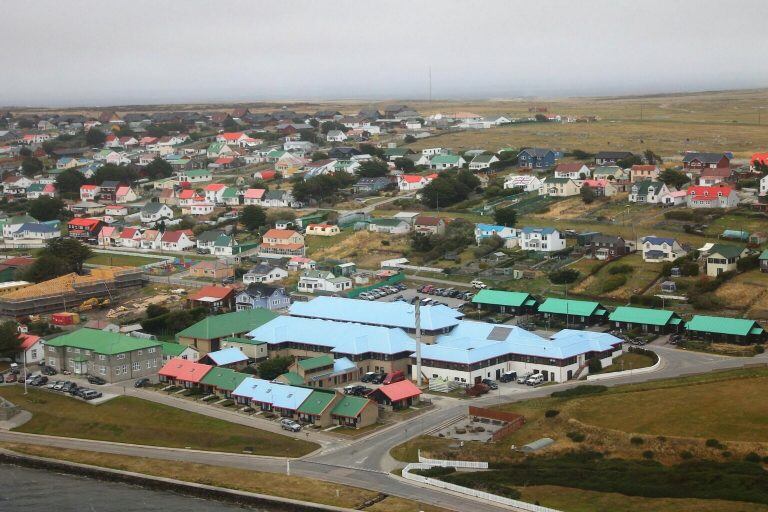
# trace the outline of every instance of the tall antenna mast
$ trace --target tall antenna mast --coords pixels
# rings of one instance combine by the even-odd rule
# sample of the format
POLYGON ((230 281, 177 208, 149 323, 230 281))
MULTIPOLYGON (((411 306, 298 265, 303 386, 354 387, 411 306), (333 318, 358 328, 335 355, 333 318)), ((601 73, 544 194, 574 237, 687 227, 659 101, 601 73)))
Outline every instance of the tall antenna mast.
POLYGON ((430 104, 432 101, 432 81, 431 64, 428 69, 428 100, 430 104))
POLYGON ((417 377, 417 386, 421 387, 423 385, 422 378, 422 370, 421 347, 421 338, 420 315, 420 299, 417 295, 415 298, 415 320, 416 342, 416 355, 417 377))

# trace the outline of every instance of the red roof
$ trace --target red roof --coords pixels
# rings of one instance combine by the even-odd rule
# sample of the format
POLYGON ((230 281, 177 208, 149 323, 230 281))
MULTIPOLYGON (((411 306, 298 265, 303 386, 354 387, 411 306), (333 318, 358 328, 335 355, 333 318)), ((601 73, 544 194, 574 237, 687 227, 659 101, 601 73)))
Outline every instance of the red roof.
POLYGON ((263 197, 265 193, 265 189, 250 188, 245 191, 244 198, 249 199, 259 199, 263 197))
POLYGON ((768 164, 768 153, 756 153, 754 154, 753 154, 750 160, 751 164, 760 163, 764 165, 768 164))
POLYGON ((20 337, 22 341, 21 344, 21 349, 26 350, 30 348, 42 338, 36 335, 28 334, 21 334, 20 337))
POLYGON ((254 174, 258 174, 263 180, 270 180, 276 177, 276 171, 272 170, 265 170, 256 173, 254 174))
POLYGON ((81 190, 93 190, 99 188, 97 185, 85 184, 80 187, 81 190))
POLYGON ((174 231, 166 231, 163 235, 161 239, 164 242, 168 242, 175 243, 179 241, 183 235, 187 235, 188 238, 192 236, 192 230, 176 230, 174 231))
POLYGON ((694 200, 714 200, 721 194, 728 197, 733 191, 730 187, 724 186, 719 186, 689 186, 686 193, 694 200))
POLYGON ((179 199, 191 199, 196 195, 196 191, 192 189, 183 189, 178 195, 179 199))
POLYGON ((587 179, 589 180, 584 180, 583 185, 585 185, 591 188, 605 188, 607 184, 607 180, 601 179, 597 180, 591 179, 587 179))
POLYGON ((16 266, 26 266, 30 265, 34 263, 34 258, 26 257, 14 257, 0 261, 0 265, 7 267, 16 266))
POLYGON ((558 172, 566 172, 566 173, 579 171, 584 167, 584 163, 572 162, 567 162, 565 163, 561 163, 556 166, 555 171, 558 172))
POLYGON ((189 297, 190 300, 196 301, 200 301, 201 299, 210 298, 217 300, 222 300, 226 298, 234 292, 234 288, 229 286, 214 286, 205 286, 189 297))
POLYGON ((209 365, 194 362, 186 359, 178 358, 172 358, 159 370, 159 375, 173 379, 196 383, 200 382, 202 379, 213 367, 209 365))
POLYGON ((205 186, 204 190, 207 191, 218 191, 223 189, 227 187, 227 185, 225 184, 217 183, 213 183, 206 186, 205 186))
POLYGON ((220 134, 220 137, 224 138, 225 140, 232 141, 236 141, 240 139, 244 134, 243 132, 227 132, 220 134))
POLYGON ((279 229, 273 228, 264 233, 263 238, 269 238, 288 239, 293 236, 297 234, 297 232, 293 230, 279 229))
POLYGON ((234 161, 234 157, 230 156, 222 156, 224 157, 219 157, 214 163, 219 165, 232 163, 234 161))
POLYGON ((101 222, 99 219, 89 218, 72 218, 68 223, 69 227, 70 226, 93 227, 97 225, 101 222))
POLYGON ((399 382, 382 386, 378 388, 378 391, 382 393, 393 402, 419 396, 421 392, 418 387, 408 380, 404 380, 399 382))
POLYGON ((427 216, 417 216, 414 222, 417 225, 438 226, 441 220, 439 217, 427 216))
POLYGON ((423 177, 419 175, 414 175, 404 174, 399 177, 403 180, 408 183, 416 183, 420 182, 423 178, 423 177))
POLYGON ((120 235, 121 240, 122 239, 132 239, 138 231, 138 229, 136 228, 129 227, 123 229, 120 235))

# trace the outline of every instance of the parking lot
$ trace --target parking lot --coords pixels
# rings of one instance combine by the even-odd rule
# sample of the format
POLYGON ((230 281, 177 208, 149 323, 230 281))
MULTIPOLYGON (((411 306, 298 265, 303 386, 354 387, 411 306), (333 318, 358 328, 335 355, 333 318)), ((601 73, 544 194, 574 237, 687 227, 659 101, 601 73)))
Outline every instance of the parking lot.
POLYGON ((458 298, 443 296, 421 292, 414 288, 408 288, 386 296, 375 299, 375 300, 385 302, 391 302, 400 299, 410 302, 416 296, 423 300, 428 299, 441 303, 449 307, 457 309, 465 304, 468 301, 458 298))
MULTIPOLYGON (((105 383, 99 385, 95 380, 92 384, 84 377, 75 377, 57 374, 53 375, 44 375, 37 371, 35 372, 30 372, 26 380, 26 385, 30 387, 36 387, 43 390, 53 392, 57 392, 94 404, 99 404, 114 398, 116 394, 104 392, 98 388, 105 383)), ((2 385, 17 385, 24 386, 23 370, 20 374, 14 374, 15 378, 9 376, 13 373, 9 371, 0 376, 2 385)))

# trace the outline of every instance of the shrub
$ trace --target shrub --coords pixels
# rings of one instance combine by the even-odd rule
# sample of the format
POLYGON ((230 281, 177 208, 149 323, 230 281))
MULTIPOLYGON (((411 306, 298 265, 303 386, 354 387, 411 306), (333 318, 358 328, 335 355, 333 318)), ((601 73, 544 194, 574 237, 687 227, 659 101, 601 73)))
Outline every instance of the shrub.
POLYGON ((650 450, 647 450, 642 453, 643 458, 647 459, 649 460, 654 458, 654 452, 650 450))
POLYGON ((644 439, 640 437, 636 436, 635 436, 630 439, 631 444, 636 445, 640 445, 644 444, 644 439))
POLYGON ((633 266, 626 264, 618 265, 611 267, 608 271, 608 273, 613 275, 620 274, 627 274, 633 272, 633 266))
POLYGON ((596 394, 601 393, 607 390, 607 387, 602 385, 580 385, 566 390, 553 392, 550 396, 554 398, 569 398, 579 396, 596 394))
POLYGON ((602 369, 602 364, 599 358, 595 357, 592 358, 588 360, 588 368, 590 373, 599 373, 602 369))
POLYGON ((747 462, 755 463, 759 463, 761 462, 761 458, 758 454, 754 452, 750 452, 745 456, 744 460, 747 462))
POLYGON ((705 440, 705 446, 712 448, 722 449, 725 447, 719 441, 719 440, 712 438, 705 440))
POLYGON ((762 345, 755 345, 754 344, 753 349, 756 354, 761 354, 765 352, 765 347, 762 345))
POLYGON ((726 458, 730 458, 732 456, 732 452, 726 450, 721 452, 722 457, 726 458))
POLYGON ((685 460, 689 460, 693 458, 693 456, 694 456, 692 452, 686 450, 680 453, 680 457, 685 460))
POLYGON ((608 277, 603 280, 601 288, 602 293, 605 293, 613 291, 621 287, 626 284, 627 280, 627 276, 623 274, 616 274, 608 277))
POLYGON ((579 432, 572 431, 567 433, 566 436, 574 442, 577 443, 583 442, 585 439, 585 435, 579 432))
POLYGON ((556 417, 559 413, 560 411, 558 410, 550 409, 545 412, 545 417, 547 418, 551 418, 556 417))
POLYGON ((456 468, 452 467, 432 467, 427 469, 421 469, 413 470, 413 473, 426 477, 438 478, 439 477, 451 474, 456 472, 456 468))

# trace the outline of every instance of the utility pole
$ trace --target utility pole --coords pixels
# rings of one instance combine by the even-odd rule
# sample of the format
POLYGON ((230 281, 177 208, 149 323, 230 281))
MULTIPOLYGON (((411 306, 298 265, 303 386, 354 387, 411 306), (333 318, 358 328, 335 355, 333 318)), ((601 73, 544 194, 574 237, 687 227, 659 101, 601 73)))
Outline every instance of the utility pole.
POLYGON ((416 344, 417 387, 421 387, 423 385, 422 376, 421 341, 420 312, 420 299, 417 295, 415 298, 415 322, 416 344))
POLYGON ((432 81, 431 64, 428 69, 428 102, 431 103, 432 101, 432 81))

